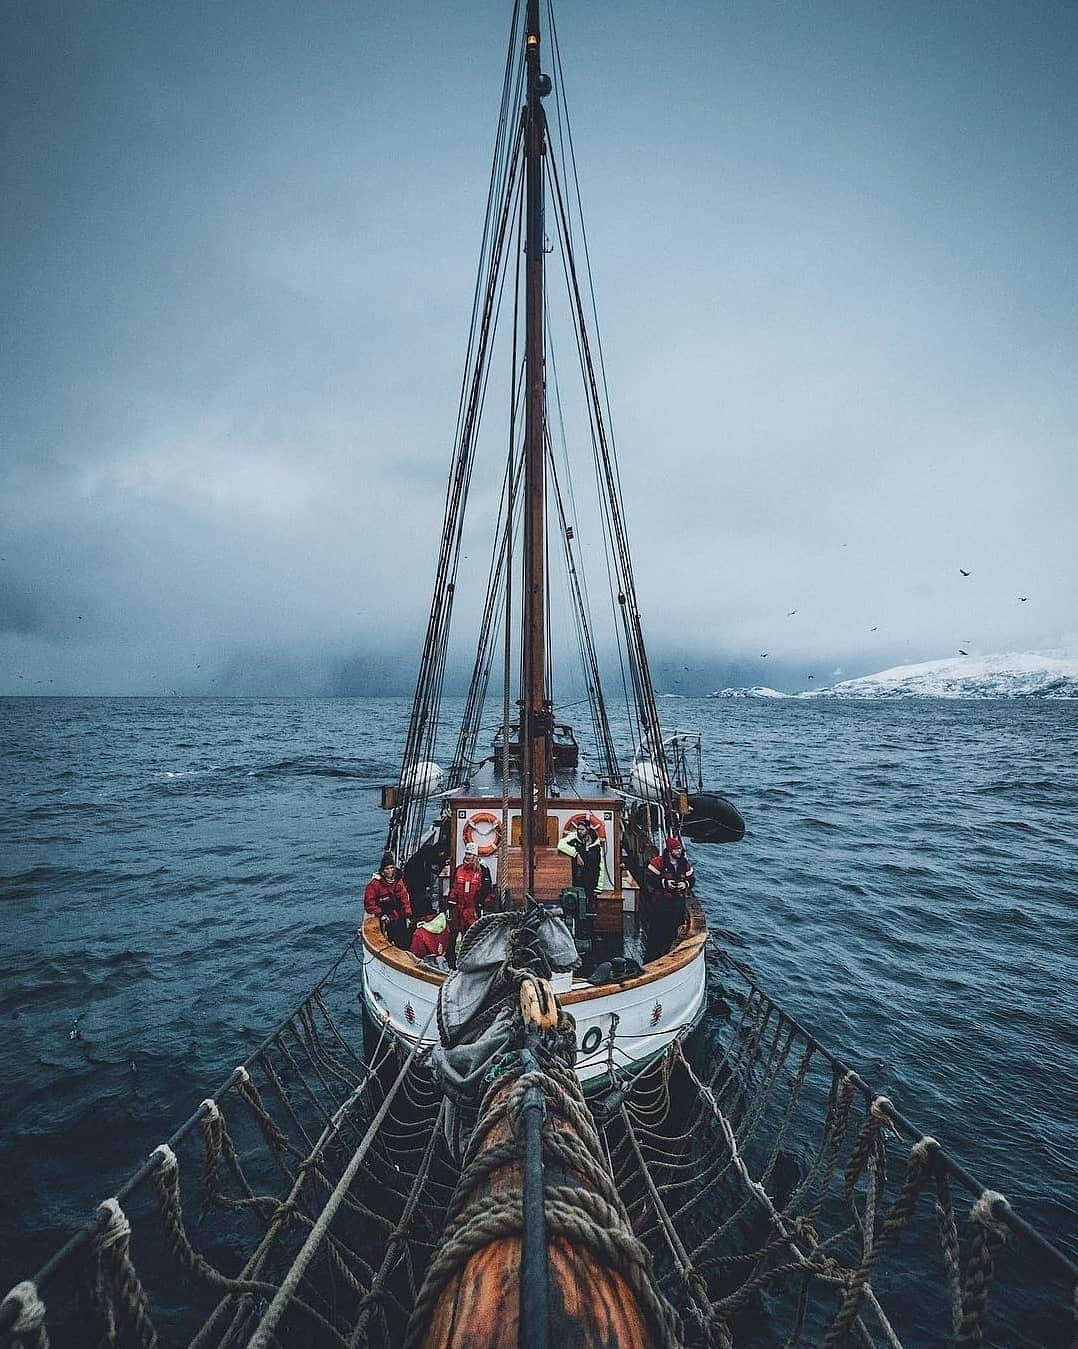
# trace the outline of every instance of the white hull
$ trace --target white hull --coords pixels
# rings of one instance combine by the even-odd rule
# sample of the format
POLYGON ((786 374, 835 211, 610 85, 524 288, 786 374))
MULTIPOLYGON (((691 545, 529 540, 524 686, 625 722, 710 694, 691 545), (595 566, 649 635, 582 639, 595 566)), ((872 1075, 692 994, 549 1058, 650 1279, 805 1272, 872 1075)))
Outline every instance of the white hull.
MULTIPOLYGON (((706 1001, 706 929, 700 912, 695 909, 689 933, 669 954, 646 968, 644 974, 620 984, 573 984, 569 975, 555 976, 553 985, 564 1007, 576 1020, 578 1053, 577 1072, 585 1089, 602 1086, 614 1073, 624 1076, 662 1052, 679 1035, 686 1035, 701 1019, 706 1001)), ((375 925, 364 928, 363 1004, 372 1025, 410 1046, 422 1034, 423 1043, 437 1043, 438 1033, 433 1013, 443 977, 421 968, 408 954, 388 947, 375 925)))

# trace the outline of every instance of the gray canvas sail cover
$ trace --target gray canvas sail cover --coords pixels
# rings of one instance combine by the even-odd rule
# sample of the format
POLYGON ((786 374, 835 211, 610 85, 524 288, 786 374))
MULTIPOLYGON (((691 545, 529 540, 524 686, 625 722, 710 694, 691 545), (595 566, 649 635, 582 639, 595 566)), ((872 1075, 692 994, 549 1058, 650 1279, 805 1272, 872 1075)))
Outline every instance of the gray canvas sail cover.
POLYGON ((574 940, 562 919, 538 905, 527 911, 493 915, 480 919, 469 931, 458 956, 457 968, 444 982, 439 994, 438 1021, 441 1043, 432 1050, 430 1066, 448 1101, 444 1133, 454 1155, 462 1155, 487 1071, 507 1046, 513 1030, 515 1009, 506 999, 517 984, 508 971, 523 968, 544 976, 574 969, 580 964, 574 940))
POLYGON ((439 993, 438 1022, 442 1048, 451 1048, 471 1038, 469 1027, 488 1006, 493 998, 500 998, 505 992, 507 956, 513 951, 509 964, 532 969, 539 974, 569 971, 578 967, 580 962, 574 939, 563 919, 540 905, 523 912, 517 911, 481 918, 467 933, 457 960, 457 968, 444 982, 439 993))

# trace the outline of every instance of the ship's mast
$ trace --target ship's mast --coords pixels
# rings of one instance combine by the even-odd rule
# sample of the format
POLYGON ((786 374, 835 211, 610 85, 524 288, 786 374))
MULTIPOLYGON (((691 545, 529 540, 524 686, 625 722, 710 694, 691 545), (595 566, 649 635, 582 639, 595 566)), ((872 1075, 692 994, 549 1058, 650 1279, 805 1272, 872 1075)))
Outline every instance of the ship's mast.
POLYGON ((540 66, 539 0, 528 0, 525 40, 527 92, 525 140, 526 172, 526 277, 525 332, 526 386, 523 628, 521 732, 522 842, 525 894, 534 894, 535 846, 546 842, 548 740, 552 722, 545 683, 546 645, 545 616, 546 593, 545 558, 545 366, 543 329, 544 263, 543 165, 545 149, 545 120, 541 99, 551 86, 540 66))

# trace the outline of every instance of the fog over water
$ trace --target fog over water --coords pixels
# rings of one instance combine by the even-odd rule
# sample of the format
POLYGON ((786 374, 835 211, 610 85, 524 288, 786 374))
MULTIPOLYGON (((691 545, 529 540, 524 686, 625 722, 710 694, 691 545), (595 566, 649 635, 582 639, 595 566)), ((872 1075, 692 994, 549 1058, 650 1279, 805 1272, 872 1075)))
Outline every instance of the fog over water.
MULTIPOLYGON (((3 12, 3 365, 0 407, 0 693, 338 693, 407 691, 413 677, 441 518, 510 7, 485 0, 433 24, 430 6, 253 5, 63 5, 11 4, 3 12)), ((824 0, 805 12, 775 3, 647 5, 564 6, 557 16, 644 623, 668 691, 760 682, 783 688, 966 651, 1077 651, 1078 305, 1078 120, 1073 95, 1078 16, 1072 4, 905 5, 890 11, 824 0)), ((494 458, 477 468, 477 515, 464 547, 471 565, 487 554, 494 458)))

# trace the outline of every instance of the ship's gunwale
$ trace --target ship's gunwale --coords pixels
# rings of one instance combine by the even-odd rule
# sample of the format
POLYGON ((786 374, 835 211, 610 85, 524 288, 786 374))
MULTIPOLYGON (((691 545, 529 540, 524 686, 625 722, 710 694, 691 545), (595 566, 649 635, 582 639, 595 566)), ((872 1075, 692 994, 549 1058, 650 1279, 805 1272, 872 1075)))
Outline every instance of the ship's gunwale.
MULTIPOLYGON (((566 1007, 642 987, 686 967, 700 954, 706 945, 708 934, 706 918, 698 900, 689 905, 689 930, 668 953, 646 966, 643 973, 624 980, 573 988, 558 993, 560 1003, 566 1007)), ((422 967, 411 953, 396 947, 383 933, 376 918, 367 917, 361 930, 364 948, 373 958, 403 974, 440 987, 448 975, 422 967)))

